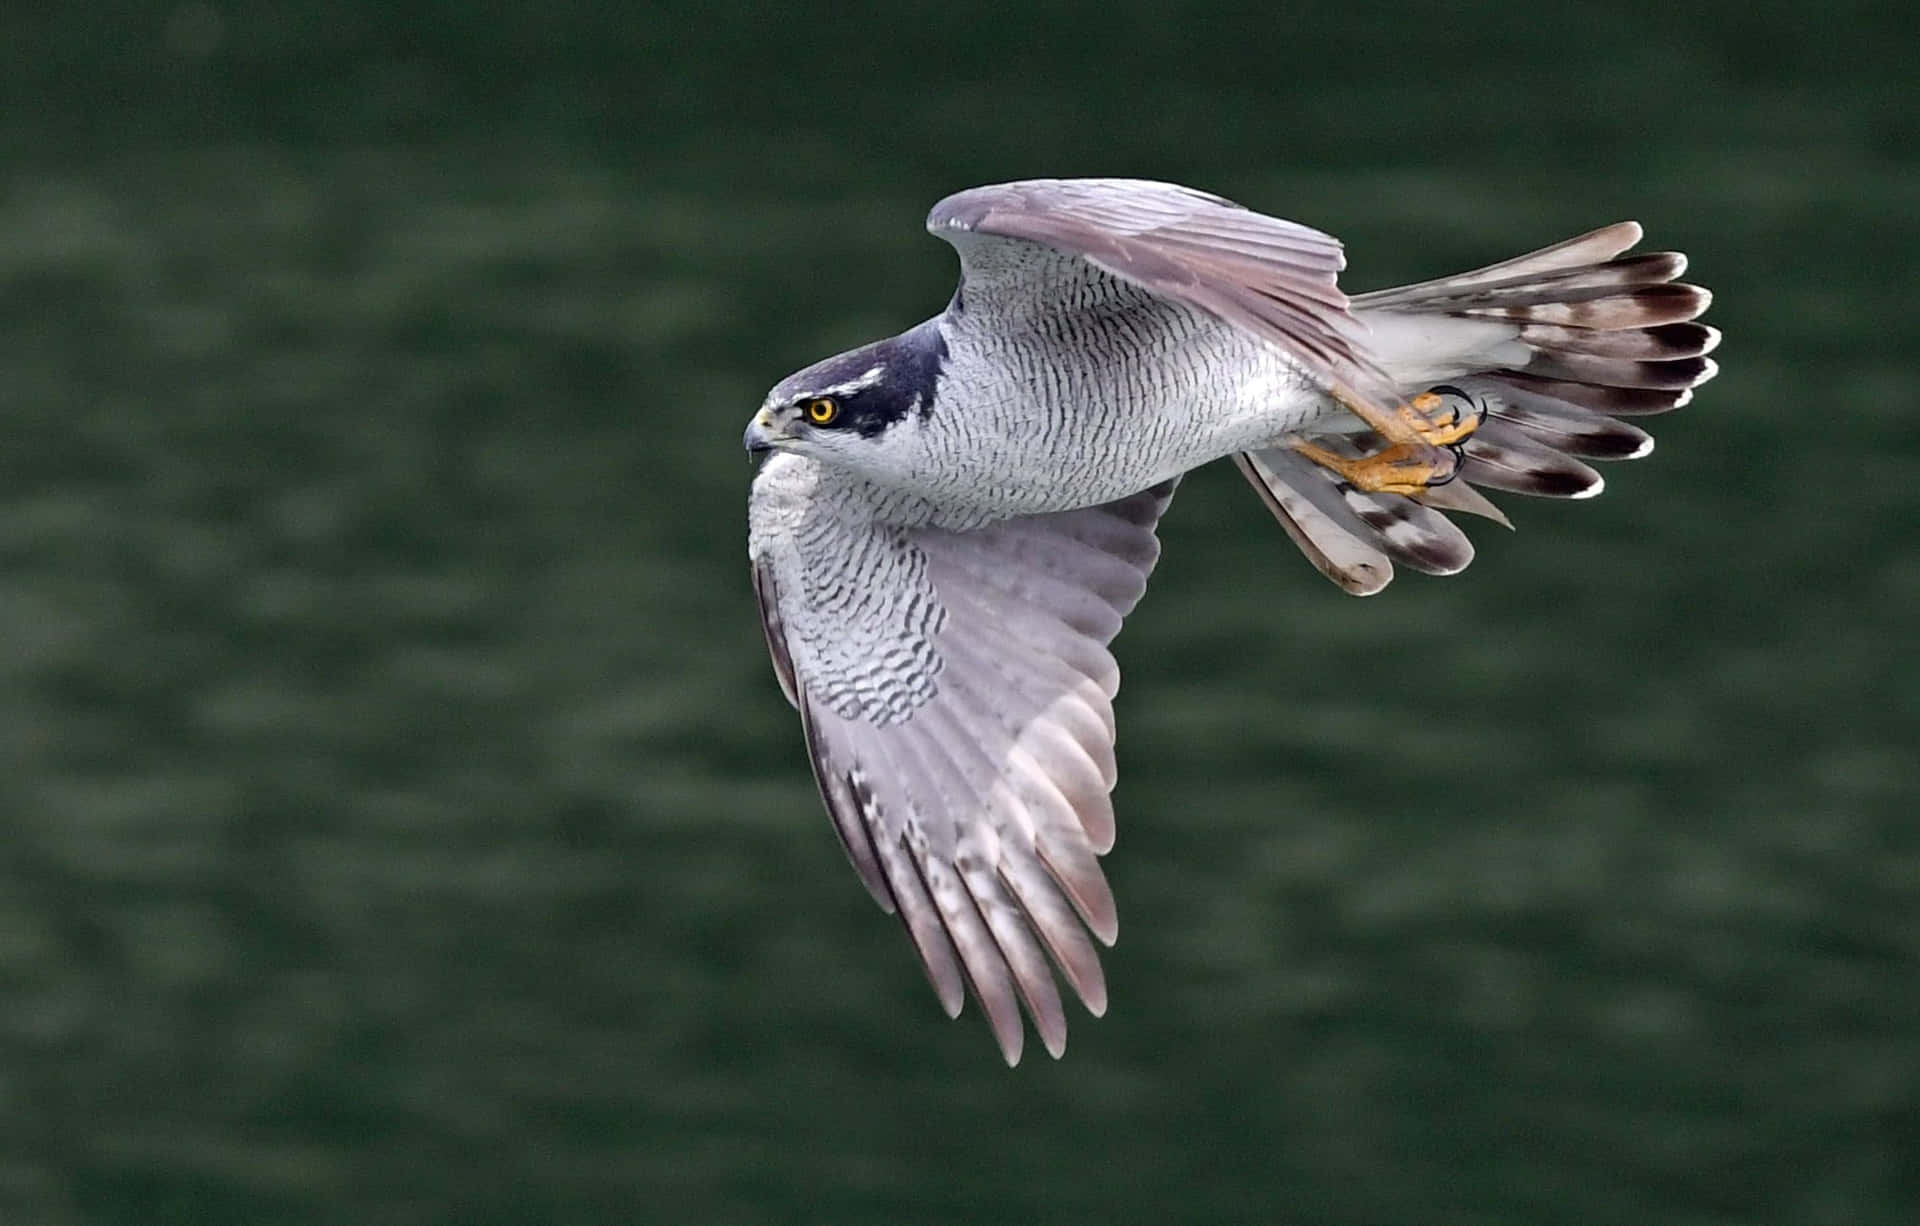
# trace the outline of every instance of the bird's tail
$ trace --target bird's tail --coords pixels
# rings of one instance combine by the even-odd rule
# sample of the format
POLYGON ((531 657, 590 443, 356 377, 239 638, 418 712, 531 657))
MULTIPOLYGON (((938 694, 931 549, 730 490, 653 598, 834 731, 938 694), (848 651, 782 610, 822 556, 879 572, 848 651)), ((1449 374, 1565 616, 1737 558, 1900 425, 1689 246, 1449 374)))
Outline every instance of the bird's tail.
MULTIPOLYGON (((1717 330, 1694 321, 1711 302, 1707 290, 1675 281, 1687 267, 1684 255, 1672 252, 1624 254, 1642 238, 1638 223, 1624 222, 1476 271, 1354 297, 1350 309, 1370 329, 1376 361, 1408 394, 1431 389, 1461 412, 1482 414, 1480 426, 1463 445, 1464 460, 1455 480, 1413 497, 1363 493, 1289 448, 1245 452, 1236 460, 1290 535, 1322 572, 1353 594, 1368 595, 1387 585, 1394 560, 1428 573, 1453 574, 1472 561, 1472 545, 1442 511, 1476 513, 1506 524, 1505 516, 1474 487, 1565 498, 1586 498, 1602 491, 1602 477, 1582 459, 1633 459, 1652 451, 1652 436, 1620 418, 1662 413, 1688 403, 1692 389, 1717 373, 1708 354, 1720 340, 1717 330)), ((1368 433, 1308 436, 1321 447, 1354 456, 1376 450, 1380 441, 1368 433)))

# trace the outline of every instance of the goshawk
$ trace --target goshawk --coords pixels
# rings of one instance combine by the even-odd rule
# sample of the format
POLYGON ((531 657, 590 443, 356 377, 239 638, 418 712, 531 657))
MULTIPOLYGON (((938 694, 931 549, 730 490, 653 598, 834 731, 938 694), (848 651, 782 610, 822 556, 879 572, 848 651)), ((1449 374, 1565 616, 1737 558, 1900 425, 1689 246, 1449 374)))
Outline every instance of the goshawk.
POLYGON ((1714 372, 1706 290, 1676 282, 1686 263, 1679 253, 1626 254, 1642 231, 1627 221, 1473 272, 1350 298, 1337 285, 1342 245, 1329 235, 1191 189, 1144 180, 1024 181, 963 191, 934 206, 927 227, 959 251, 962 282, 942 313, 896 336, 821 361, 779 382, 745 430, 747 450, 772 453, 754 478, 749 505, 751 568, 775 671, 801 721, 819 791, 849 858, 879 906, 900 915, 945 1010, 957 1016, 970 984, 1010 1065, 1022 1052, 1021 1003, 1050 1054, 1063 1052, 1067 1022, 1052 968, 1097 1016, 1108 998, 1093 940, 1115 941, 1116 907, 1097 860, 1113 843, 1115 636, 1157 561, 1156 527, 1183 472, 1229 455, 1311 563, 1348 592, 1365 596, 1387 585, 1395 562, 1435 575, 1461 571, 1474 551, 1446 510, 1507 521, 1476 487, 1574 499, 1598 494, 1602 477, 1580 459, 1635 459, 1654 444, 1629 418, 1677 408, 1714 372))

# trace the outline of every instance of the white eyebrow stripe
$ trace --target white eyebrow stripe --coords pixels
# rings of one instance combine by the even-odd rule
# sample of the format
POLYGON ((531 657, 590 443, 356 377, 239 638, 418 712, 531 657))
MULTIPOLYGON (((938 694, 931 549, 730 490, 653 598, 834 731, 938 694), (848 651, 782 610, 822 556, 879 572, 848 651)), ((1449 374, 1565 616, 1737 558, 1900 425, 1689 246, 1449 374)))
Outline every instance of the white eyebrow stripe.
POLYGON ((826 396, 840 396, 849 395, 873 386, 881 382, 885 374, 885 367, 882 363, 871 368, 855 379, 849 381, 815 390, 811 395, 826 396))

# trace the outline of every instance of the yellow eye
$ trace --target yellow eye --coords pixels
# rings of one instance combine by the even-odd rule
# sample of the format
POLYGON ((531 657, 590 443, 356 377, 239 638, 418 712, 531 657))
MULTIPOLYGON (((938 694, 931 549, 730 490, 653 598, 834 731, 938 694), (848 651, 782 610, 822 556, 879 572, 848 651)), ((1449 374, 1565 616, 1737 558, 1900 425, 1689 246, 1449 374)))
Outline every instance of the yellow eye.
POLYGON ((803 410, 808 421, 817 426, 830 425, 840 415, 840 404, 832 397, 818 397, 806 401, 803 410))

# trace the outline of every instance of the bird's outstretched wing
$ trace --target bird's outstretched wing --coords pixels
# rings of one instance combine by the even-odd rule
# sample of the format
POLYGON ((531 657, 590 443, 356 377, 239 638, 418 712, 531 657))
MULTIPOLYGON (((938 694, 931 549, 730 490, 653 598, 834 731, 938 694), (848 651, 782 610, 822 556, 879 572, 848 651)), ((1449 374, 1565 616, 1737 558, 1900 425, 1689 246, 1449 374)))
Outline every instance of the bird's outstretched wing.
POLYGON ((775 671, 800 714, 818 788, 849 857, 877 902, 901 916, 944 1008, 957 1016, 970 982, 1009 1064, 1022 1051, 1021 1001, 1052 1056, 1065 1050, 1066 1020, 1049 959, 1095 1016, 1106 1009, 1106 983, 1090 934, 1110 945, 1118 932, 1113 899, 1095 857, 1113 845, 1113 699, 1120 676, 1107 646, 1139 598, 1159 552, 1154 528, 1173 494, 1172 482, 1104 506, 1011 520, 969 532, 888 527, 863 514, 861 486, 821 480, 812 461, 784 456, 768 460, 755 484, 751 510, 754 581, 775 671))
POLYGON ((1257 213, 1220 197, 1172 184, 1130 179, 1028 180, 969 189, 942 199, 929 213, 927 228, 959 250, 962 266, 961 303, 966 311, 981 309, 1014 316, 1110 309, 1101 291, 1131 286, 1220 318, 1276 345, 1322 388, 1386 407, 1398 402, 1397 388, 1366 352, 1366 329, 1356 322, 1336 281, 1345 260, 1339 240, 1312 228, 1257 213))

